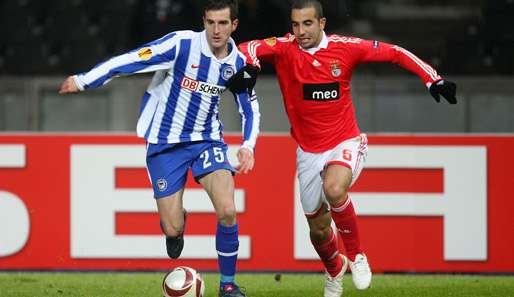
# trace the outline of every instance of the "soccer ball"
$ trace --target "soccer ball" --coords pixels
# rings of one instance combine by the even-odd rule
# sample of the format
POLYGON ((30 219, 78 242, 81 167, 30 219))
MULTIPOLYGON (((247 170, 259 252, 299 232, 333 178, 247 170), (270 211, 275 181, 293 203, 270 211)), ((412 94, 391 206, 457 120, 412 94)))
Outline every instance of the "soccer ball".
POLYGON ((167 273, 164 277, 162 285, 163 293, 165 297, 203 297, 205 286, 203 281, 199 273, 195 270, 189 267, 181 266, 175 268, 171 271, 167 273))

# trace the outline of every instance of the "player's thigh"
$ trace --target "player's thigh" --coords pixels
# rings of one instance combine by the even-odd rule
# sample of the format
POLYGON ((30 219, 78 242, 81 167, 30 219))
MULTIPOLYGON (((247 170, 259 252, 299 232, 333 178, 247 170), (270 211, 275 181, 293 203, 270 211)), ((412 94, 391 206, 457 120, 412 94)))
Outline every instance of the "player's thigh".
POLYGON ((323 187, 327 200, 331 197, 336 197, 345 194, 348 190, 352 182, 352 171, 348 167, 337 164, 327 165, 324 171, 323 178, 323 187))
POLYGON ((321 173, 323 169, 324 159, 322 154, 316 154, 305 152, 299 148, 297 150, 297 173, 300 195, 300 199, 303 210, 307 217, 313 217, 317 215, 321 208, 324 202, 321 173))
POLYGON ((358 178, 363 168, 368 149, 367 142, 367 138, 365 134, 361 134, 360 136, 347 140, 343 142, 333 149, 331 151, 326 161, 323 174, 324 180, 328 184, 334 184, 334 183, 347 189, 352 185, 353 185, 358 178))
POLYGON ((147 158, 146 156, 148 174, 151 182, 154 193, 154 197, 157 199, 170 196, 176 193, 180 190, 184 188, 187 179, 187 175, 192 159, 186 145, 182 144, 149 144, 147 148, 147 158))
POLYGON ((220 169, 203 176, 199 180, 200 184, 203 186, 212 202, 215 209, 218 214, 226 215, 228 214, 232 215, 235 213, 234 192, 234 184, 233 177, 231 172, 225 169, 220 169))
POLYGON ((225 143, 214 141, 216 142, 205 142, 199 143, 195 150, 195 154, 196 156, 192 163, 192 173, 196 181, 202 184, 202 185, 209 195, 215 207, 220 207, 233 204, 234 185, 233 176, 235 170, 228 161, 227 152, 228 147, 225 143))

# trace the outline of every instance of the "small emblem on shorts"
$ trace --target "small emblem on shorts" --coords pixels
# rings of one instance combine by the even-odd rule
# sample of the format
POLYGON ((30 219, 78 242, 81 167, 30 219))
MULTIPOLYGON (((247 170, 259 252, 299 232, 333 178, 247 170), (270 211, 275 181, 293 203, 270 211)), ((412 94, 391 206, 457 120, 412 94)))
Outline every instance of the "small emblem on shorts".
POLYGON ((157 180, 157 187, 160 192, 162 192, 166 190, 167 188, 167 181, 165 179, 161 178, 162 179, 157 180))

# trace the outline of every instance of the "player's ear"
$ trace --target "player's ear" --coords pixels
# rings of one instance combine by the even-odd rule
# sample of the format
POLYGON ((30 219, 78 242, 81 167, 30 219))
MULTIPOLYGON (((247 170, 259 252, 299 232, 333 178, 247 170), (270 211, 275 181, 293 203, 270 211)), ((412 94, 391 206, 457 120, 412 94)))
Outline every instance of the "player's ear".
POLYGON ((323 17, 319 19, 320 25, 321 30, 324 30, 326 23, 326 19, 327 18, 323 17))
POLYGON ((238 19, 234 19, 233 21, 232 19, 232 32, 236 30, 239 23, 239 20, 238 19))

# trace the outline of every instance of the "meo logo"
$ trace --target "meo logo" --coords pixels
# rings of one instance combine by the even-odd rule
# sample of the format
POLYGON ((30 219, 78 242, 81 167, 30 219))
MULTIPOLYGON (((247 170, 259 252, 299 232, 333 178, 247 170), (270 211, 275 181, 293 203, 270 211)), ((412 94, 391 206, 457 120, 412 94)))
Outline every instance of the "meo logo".
POLYGON ((338 81, 333 83, 311 84, 304 84, 303 86, 304 100, 315 100, 320 101, 335 100, 339 100, 339 85, 338 81))

